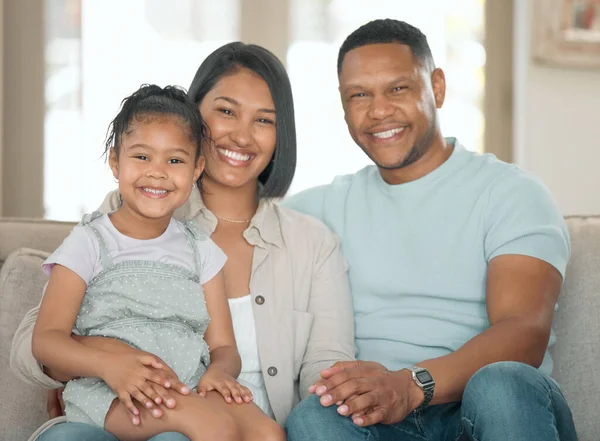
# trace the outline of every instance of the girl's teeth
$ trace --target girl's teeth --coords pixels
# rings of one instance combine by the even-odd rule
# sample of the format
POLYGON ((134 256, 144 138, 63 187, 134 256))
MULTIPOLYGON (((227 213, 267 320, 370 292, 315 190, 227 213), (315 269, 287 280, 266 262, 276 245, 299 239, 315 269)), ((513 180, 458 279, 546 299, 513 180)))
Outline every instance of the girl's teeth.
POLYGON ((398 133, 402 132, 404 128, 395 128, 397 129, 392 129, 384 132, 374 133, 373 132, 373 136, 374 136, 381 139, 389 138, 393 136, 398 133))
POLYGON ((148 188, 144 188, 144 191, 154 194, 155 194, 159 195, 164 194, 168 192, 165 190, 152 189, 148 188))
POLYGON ((218 149, 219 152, 225 156, 226 156, 232 159, 240 161, 247 161, 249 160, 251 156, 246 154, 242 154, 228 150, 224 149, 218 149))

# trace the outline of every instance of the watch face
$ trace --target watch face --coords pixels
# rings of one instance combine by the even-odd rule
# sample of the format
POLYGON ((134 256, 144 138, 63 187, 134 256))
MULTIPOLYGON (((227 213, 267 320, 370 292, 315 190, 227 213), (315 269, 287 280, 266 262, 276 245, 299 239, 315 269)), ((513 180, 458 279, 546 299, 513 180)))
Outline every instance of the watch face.
POLYGON ((432 382, 433 378, 432 377, 428 371, 421 371, 417 373, 416 372, 416 376, 419 381, 424 384, 426 384, 432 382))

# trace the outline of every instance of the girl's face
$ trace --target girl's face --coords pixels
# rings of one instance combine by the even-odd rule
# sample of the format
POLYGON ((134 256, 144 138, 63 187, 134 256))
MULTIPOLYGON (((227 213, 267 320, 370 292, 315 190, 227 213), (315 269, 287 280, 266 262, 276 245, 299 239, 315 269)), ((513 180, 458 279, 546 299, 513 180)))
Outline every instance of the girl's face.
POLYGON ((196 161, 197 144, 189 136, 189 127, 176 117, 164 116, 150 116, 146 119, 131 124, 130 131, 122 136, 118 155, 114 148, 110 151, 109 161, 113 174, 119 183, 119 190, 123 200, 123 205, 141 217, 156 220, 171 216, 174 211, 185 203, 190 195, 193 185, 201 174, 204 164, 203 156, 196 161))
POLYGON ((233 73, 222 77, 206 95, 200 104, 200 112, 210 131, 211 145, 204 149, 206 164, 203 182, 210 181, 229 187, 243 187, 249 185, 255 186, 259 176, 266 168, 274 153, 276 142, 276 116, 274 103, 267 84, 263 79, 252 71, 242 67, 233 73))

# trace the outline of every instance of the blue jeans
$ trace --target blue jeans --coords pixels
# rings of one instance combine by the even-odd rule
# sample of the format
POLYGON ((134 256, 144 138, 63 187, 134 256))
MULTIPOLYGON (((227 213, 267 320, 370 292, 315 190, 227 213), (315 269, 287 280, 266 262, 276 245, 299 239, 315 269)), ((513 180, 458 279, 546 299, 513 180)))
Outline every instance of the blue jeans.
MULTIPOLYGON (((101 428, 92 425, 80 423, 60 423, 50 428, 39 436, 37 441, 119 441, 114 436, 101 428)), ((187 437, 178 433, 171 432, 158 435, 147 441, 190 441, 187 437)))
POLYGON ((461 403, 435 405, 412 413, 400 423, 390 425, 378 424, 364 428, 357 426, 348 418, 338 415, 335 405, 327 408, 321 406, 316 396, 310 396, 295 408, 288 419, 286 428, 289 441, 464 441, 576 441, 577 437, 571 413, 564 397, 555 382, 531 366, 514 362, 501 362, 484 367, 473 376, 466 386, 461 403))

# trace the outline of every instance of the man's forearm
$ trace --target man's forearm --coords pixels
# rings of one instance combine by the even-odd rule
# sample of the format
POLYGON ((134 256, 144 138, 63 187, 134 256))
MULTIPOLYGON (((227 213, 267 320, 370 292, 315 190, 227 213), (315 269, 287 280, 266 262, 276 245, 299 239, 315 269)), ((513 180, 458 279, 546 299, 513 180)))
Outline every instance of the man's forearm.
POLYGON ((469 341, 454 353, 434 359, 424 361, 418 365, 428 369, 436 381, 434 397, 430 404, 439 404, 457 401, 461 400, 463 392, 469 379, 481 368, 492 363, 502 361, 516 361, 525 363, 537 368, 542 362, 549 339, 549 332, 520 318, 509 318, 495 324, 469 341))

